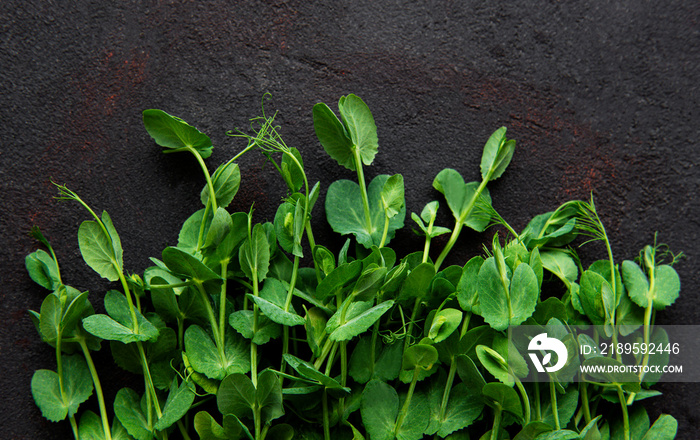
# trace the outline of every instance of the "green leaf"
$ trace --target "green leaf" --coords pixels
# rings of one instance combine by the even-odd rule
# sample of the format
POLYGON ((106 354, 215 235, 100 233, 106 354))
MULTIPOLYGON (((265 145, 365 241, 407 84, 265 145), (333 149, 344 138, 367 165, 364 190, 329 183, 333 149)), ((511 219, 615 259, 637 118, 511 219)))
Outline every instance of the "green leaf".
POLYGON ((428 336, 434 343, 438 343, 448 338, 460 325, 462 321, 462 312, 456 309, 449 308, 445 308, 436 313, 435 314, 430 325, 428 336))
POLYGON ((229 314, 229 324, 240 334, 247 339, 252 339, 252 342, 258 345, 266 344, 270 339, 274 339, 280 336, 281 332, 280 325, 268 319, 264 316, 258 316, 257 332, 253 332, 254 311, 250 310, 240 310, 229 314))
POLYGON ((402 370, 412 370, 418 368, 425 370, 429 370, 438 360, 438 353, 436 348, 430 345, 420 343, 408 347, 404 352, 402 362, 402 370))
POLYGON ((256 273, 256 279, 260 282, 266 278, 269 267, 271 255, 270 248, 271 245, 263 227, 261 224, 256 224, 253 228, 250 238, 244 242, 239 251, 239 260, 242 270, 249 279, 253 280, 253 273, 256 273))
POLYGON ((507 140, 505 136, 506 132, 506 127, 501 127, 492 134, 488 140, 484 148, 481 161, 481 174, 483 179, 487 181, 491 181, 500 177, 506 169, 512 158, 515 146, 515 140, 507 140))
MULTIPOLYGON (((233 200, 239 188, 241 178, 238 164, 232 162, 228 162, 219 166, 211 178, 217 203, 217 207, 226 208, 233 200)), ((200 199, 205 208, 209 202, 210 192, 208 185, 205 185, 200 194, 200 199)))
POLYGON ((435 275, 435 268, 433 264, 426 262, 418 265, 409 273, 401 288, 398 299, 402 304, 412 304, 416 298, 423 298, 428 294, 432 280, 435 275))
POLYGON ((329 339, 333 341, 342 341, 349 340, 358 335, 366 331, 385 313, 393 306, 394 302, 393 300, 388 300, 377 305, 363 312, 349 320, 339 326, 329 335, 329 339))
POLYGON ((478 277, 479 271, 484 261, 483 257, 477 256, 469 260, 463 269, 461 277, 456 287, 457 289, 457 298, 462 309, 467 312, 472 312, 473 308, 478 302, 478 297, 477 293, 478 289, 478 277))
POLYGON ((372 440, 393 440, 395 424, 399 409, 399 398, 394 388, 384 382, 375 379, 367 383, 362 393, 361 406, 361 414, 363 425, 365 426, 367 433, 372 440))
POLYGON ((663 413, 654 423, 641 440, 671 440, 675 438, 677 431, 678 423, 674 417, 663 413))
POLYGON ((372 362, 371 343, 372 337, 368 335, 360 338, 355 347, 350 358, 348 371, 351 377, 358 383, 366 383, 372 379, 379 379, 385 381, 395 380, 399 375, 401 369, 403 344, 398 342, 386 345, 376 343, 374 347, 375 351, 374 362, 372 362))
POLYGON ((326 104, 322 103, 317 103, 313 108, 313 119, 315 132, 321 144, 330 157, 336 160, 342 166, 350 170, 355 171, 355 166, 353 148, 353 143, 343 124, 326 104))
POLYGON ((289 202, 283 202, 278 208, 274 220, 275 231, 279 245, 287 252, 292 253, 294 249, 295 206, 289 202))
POLYGON ((272 371, 266 369, 258 375, 258 381, 255 396, 257 408, 260 408, 262 420, 264 424, 270 424, 270 422, 284 415, 283 400, 280 378, 272 371))
POLYGON ((233 226, 233 222, 229 213, 222 207, 218 207, 207 231, 202 248, 203 249, 218 247, 229 234, 233 226))
POLYGON ((162 255, 163 261, 172 272, 185 278, 191 279, 196 283, 202 283, 209 280, 216 280, 222 278, 214 272, 193 255, 178 248, 168 247, 163 250, 162 255))
MULTIPOLYGON (((572 387, 569 387, 563 395, 557 396, 557 412, 559 419, 560 426, 567 426, 569 422, 575 413, 577 408, 579 397, 579 392, 572 387)), ((541 410, 542 414, 542 421, 554 427, 555 425, 552 402, 547 396, 543 396, 543 402, 541 410)))
POLYGON ((336 263, 334 255, 326 248, 320 245, 316 245, 313 250, 313 256, 314 260, 324 275, 326 276, 336 269, 336 263))
POLYGON ((679 295, 680 287, 680 281, 677 272, 669 265, 654 266, 654 278, 653 291, 650 291, 650 284, 647 278, 638 265, 634 262, 627 260, 622 263, 622 276, 629 295, 633 302, 643 308, 647 307, 650 300, 655 310, 661 310, 674 303, 679 295))
POLYGON ((193 148, 200 154, 202 158, 208 158, 211 154, 213 148, 212 143, 209 137, 179 118, 170 115, 162 110, 154 109, 143 110, 143 122, 146 130, 155 141, 159 145, 168 149, 179 149, 189 147, 193 148))
MULTIPOLYGON (((118 236, 113 237, 111 232, 107 228, 109 235, 107 235, 98 222, 94 221, 84 221, 79 228, 78 235, 79 247, 84 260, 89 267, 90 267, 102 277, 110 281, 117 281, 122 268, 122 259, 121 248, 118 236), (116 241, 112 240, 116 237, 116 241)), ((103 222, 106 228, 108 223, 104 220, 109 218, 108 213, 103 212, 103 222)), ((111 221, 108 221, 111 226, 111 221)))
POLYGON ((358 260, 353 261, 353 262, 341 264, 324 278, 318 285, 316 291, 316 295, 320 300, 324 300, 330 296, 335 295, 338 289, 341 289, 348 285, 358 277, 362 270, 362 262, 358 260))
POLYGON ((489 257, 480 268, 478 277, 479 299, 481 307, 481 313, 485 321, 490 324, 493 329, 500 331, 504 330, 511 325, 519 325, 533 314, 539 297, 539 291, 537 278, 533 270, 528 264, 522 263, 515 270, 508 284, 505 285, 496 264, 494 257, 489 257))
POLYGON ((479 184, 475 182, 465 183, 463 178, 456 170, 447 168, 441 171, 435 178, 433 182, 433 187, 444 195, 450 209, 457 222, 460 222, 478 232, 483 232, 489 224, 490 218, 490 213, 482 210, 480 206, 477 202, 479 197, 489 204, 492 202, 487 188, 483 188, 482 193, 479 195, 477 191, 479 184))
POLYGON ((601 325, 605 324, 608 317, 604 301, 604 297, 610 298, 612 294, 612 289, 609 283, 603 276, 591 270, 587 270, 581 275, 579 297, 582 309, 594 325, 601 325))
POLYGON ((158 329, 145 318, 138 310, 134 310, 139 328, 135 330, 133 321, 127 298, 119 292, 114 290, 107 291, 104 301, 106 310, 109 315, 92 315, 83 319, 83 327, 90 333, 102 339, 118 341, 122 342, 126 344, 137 341, 143 341, 156 340, 158 336, 158 329))
POLYGON ((312 365, 286 352, 283 357, 287 364, 303 377, 309 380, 316 382, 337 393, 341 393, 341 396, 349 394, 350 389, 344 387, 334 379, 320 372, 312 365))
POLYGON ((232 415, 224 415, 223 420, 223 427, 216 422, 210 414, 205 411, 199 411, 194 418, 194 427, 201 440, 227 440, 240 438, 243 434, 243 430, 237 419, 232 415))
POLYGON ((194 385, 184 380, 178 387, 177 379, 173 379, 167 400, 163 409, 162 415, 155 424, 155 429, 161 431, 171 426, 183 417, 189 410, 193 403, 195 398, 195 394, 193 390, 194 385))
POLYGON ((49 290, 56 290, 61 284, 58 266, 55 260, 48 253, 40 249, 26 256, 25 261, 25 265, 26 269, 33 281, 45 288, 49 290))
POLYGON ((274 278, 267 278, 258 298, 248 293, 248 297, 254 301, 258 306, 263 314, 271 320, 277 323, 288 326, 304 325, 305 321, 303 317, 299 316, 290 305, 289 310, 285 310, 285 305, 287 292, 282 282, 274 278))
POLYGON ((362 272, 353 289, 350 295, 353 300, 362 301, 369 301, 374 299, 380 288, 383 284, 387 273, 387 268, 385 267, 370 266, 362 272))
POLYGON ((576 282, 578 278, 578 268, 572 257, 566 252, 558 250, 548 250, 548 251, 540 253, 543 267, 552 273, 560 279, 567 285, 572 282, 576 282))
POLYGON ((298 191, 304 185, 304 178, 303 161, 300 153, 297 148, 291 147, 288 154, 283 154, 280 166, 281 168, 282 174, 288 186, 292 192, 298 191))
POLYGON ((372 115, 367 105, 357 95, 351 94, 350 95, 341 97, 338 104, 339 109, 344 126, 353 144, 353 150, 356 150, 365 165, 371 165, 378 149, 377 129, 372 115))
POLYGON ((521 401, 516 391, 510 386, 500 383, 488 383, 483 387, 482 392, 483 395, 486 399, 487 404, 493 407, 498 404, 504 411, 508 412, 519 418, 523 417, 521 401))
POLYGON ((121 388, 117 394, 114 401, 114 412, 116 417, 130 435, 137 440, 149 440, 153 438, 153 427, 149 425, 146 417, 142 411, 141 400, 136 392, 129 388, 121 388))
POLYGON ((553 430, 552 426, 540 421, 534 421, 527 424, 514 438, 514 440, 535 440, 540 434, 549 432, 553 430))
POLYGON ((437 435, 442 438, 460 429, 466 428, 470 425, 479 417, 482 412, 484 405, 480 395, 470 392, 465 383, 460 383, 452 388, 446 410, 443 419, 439 422, 441 423, 437 435))
POLYGON ((221 356, 211 337, 200 327, 196 325, 190 325, 185 332, 185 349, 190 363, 195 371, 202 373, 211 379, 222 380, 227 374, 240 373, 247 373, 250 369, 250 351, 244 341, 231 330, 227 330, 225 339, 224 360, 221 356))
POLYGON ((392 218, 398 214, 405 205, 404 194, 404 180, 402 174, 395 174, 387 179, 380 193, 383 208, 387 217, 392 218))
MULTIPOLYGON (((360 188, 358 184, 349 180, 337 180, 330 185, 326 196, 325 206, 327 219, 334 231, 342 235, 353 234, 359 243, 368 248, 380 245, 385 222, 385 215, 381 198, 381 192, 389 177, 388 175, 378 175, 370 183, 368 189, 368 199, 371 225, 367 225, 364 213, 364 206, 360 188)), ((395 216, 390 219, 386 244, 394 237, 395 231, 403 227, 405 215, 405 205, 395 216)))
MULTIPOLYGON (((79 436, 81 440, 107 440, 100 417, 93 412, 88 410, 82 413, 79 424, 79 436)), ((115 418, 112 423, 111 432, 111 440, 134 440, 126 431, 118 419, 115 418)))
POLYGON ((68 356, 62 354, 63 378, 63 394, 61 392, 58 373, 50 370, 36 370, 32 378, 31 385, 32 395, 43 416, 50 421, 57 422, 75 414, 80 404, 86 401, 93 392, 93 385, 87 365, 83 357, 79 355, 68 356))
POLYGON ((217 405, 221 414, 232 414, 239 418, 252 418, 256 400, 256 390, 250 378, 244 374, 236 373, 227 376, 223 379, 217 392, 217 405))

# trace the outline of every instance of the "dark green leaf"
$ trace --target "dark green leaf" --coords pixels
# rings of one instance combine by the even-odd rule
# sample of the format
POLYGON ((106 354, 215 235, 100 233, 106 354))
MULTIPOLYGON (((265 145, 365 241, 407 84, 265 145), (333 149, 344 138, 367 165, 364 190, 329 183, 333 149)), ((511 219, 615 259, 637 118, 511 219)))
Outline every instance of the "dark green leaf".
POLYGON ((342 323, 329 335, 329 339, 335 341, 342 341, 349 340, 358 335, 366 331, 385 313, 393 306, 394 302, 393 300, 388 300, 377 305, 342 323))
POLYGON ((398 214, 403 209, 405 204, 404 195, 404 180, 402 175, 396 174, 387 179, 380 193, 383 208, 387 217, 392 218, 398 214))
POLYGON ((492 406, 498 405, 504 410, 514 415, 519 418, 522 418, 522 407, 520 399, 515 390, 511 387, 501 383, 488 383, 483 387, 482 392, 488 404, 492 406))
MULTIPOLYGON (((385 221, 385 216, 381 200, 381 191, 389 176, 385 175, 379 175, 370 182, 368 189, 368 199, 371 225, 367 225, 364 212, 364 206, 359 185, 351 180, 337 180, 329 186, 325 202, 326 214, 327 219, 334 231, 342 235, 353 234, 359 243, 368 249, 381 243, 385 221)), ((394 237, 395 231, 403 227, 405 215, 405 206, 400 209, 399 213, 389 221, 387 243, 394 237)))
POLYGON ((507 140, 505 136, 506 132, 506 127, 501 127, 492 134, 488 140, 484 148, 481 161, 481 174, 483 179, 487 181, 495 180, 501 176, 510 162, 512 158, 515 146, 515 140, 507 140))
POLYGON ((353 142, 342 123, 328 106, 323 103, 317 103, 313 108, 313 119, 315 132, 321 144, 330 157, 336 160, 342 166, 350 170, 354 171, 355 167, 353 147, 353 142))
POLYGON ((168 247, 163 250, 162 255, 163 261, 172 272, 192 280, 197 283, 202 283, 206 281, 220 279, 221 277, 210 269, 194 256, 178 248, 168 247))
POLYGON ((395 390, 389 385, 379 380, 371 380, 365 387, 362 394, 361 407, 362 422, 372 440, 393 440, 395 424, 399 409, 399 398, 395 390))
POLYGON ((202 158, 206 158, 210 156, 213 148, 210 138, 181 119, 170 115, 161 110, 155 109, 143 110, 143 122, 147 131, 157 144, 168 149, 179 149, 189 147, 193 148, 200 154, 202 158))
POLYGON ((33 281, 45 288, 49 290, 56 290, 61 283, 59 273, 58 266, 55 260, 46 252, 40 249, 26 256, 25 261, 25 265, 26 269, 33 281))
POLYGON ((678 424, 675 418, 666 414, 662 414, 654 423, 644 436, 642 440, 671 440, 675 438, 677 431, 678 424))
POLYGON ((257 281, 260 282, 266 278, 269 267, 271 255, 270 248, 271 245, 267 235, 261 224, 255 224, 250 238, 244 242, 239 251, 239 260, 242 270, 249 279, 254 280, 253 273, 255 273, 257 281))
POLYGON ((62 355, 63 370, 63 393, 61 392, 58 373, 50 370, 36 370, 32 378, 31 391, 37 405, 41 410, 44 417, 49 420, 55 422, 63 420, 68 416, 72 416, 77 412, 79 405, 87 400, 93 392, 93 385, 87 365, 83 357, 79 355, 68 356, 62 355))
POLYGON ((276 339, 281 333, 280 325, 271 321, 264 316, 258 316, 257 332, 253 333, 253 327, 254 313, 250 310, 240 310, 229 314, 229 324, 240 334, 247 339, 251 339, 257 345, 262 345, 266 343, 271 339, 276 339))
POLYGON ((185 349, 190 363, 194 369, 212 379, 221 380, 228 374, 248 372, 250 368, 250 352, 244 341, 232 331, 227 330, 225 341, 224 360, 211 337, 198 325, 190 325, 185 332, 185 349))
POLYGON ((173 379, 165 405, 162 412, 162 416, 158 419, 155 425, 155 429, 160 431, 169 427, 185 416, 195 399, 195 394, 193 390, 194 385, 184 380, 178 387, 177 379, 173 379))
POLYGON ((236 373, 227 376, 223 379, 217 392, 217 405, 221 414, 232 414, 239 418, 252 418, 256 402, 256 390, 250 378, 244 374, 236 373))
MULTIPOLYGON (((232 162, 227 162, 218 167, 214 174, 211 177, 217 204, 217 207, 225 208, 231 203, 239 189, 241 177, 238 165, 232 162)), ((200 194, 200 199, 203 205, 207 206, 210 196, 210 191, 208 185, 205 185, 200 194)))
POLYGON ((114 401, 114 412, 116 417, 130 435, 137 440, 149 440, 153 438, 153 426, 149 425, 146 417, 142 411, 141 400, 136 392, 129 388, 121 388, 117 394, 114 401))

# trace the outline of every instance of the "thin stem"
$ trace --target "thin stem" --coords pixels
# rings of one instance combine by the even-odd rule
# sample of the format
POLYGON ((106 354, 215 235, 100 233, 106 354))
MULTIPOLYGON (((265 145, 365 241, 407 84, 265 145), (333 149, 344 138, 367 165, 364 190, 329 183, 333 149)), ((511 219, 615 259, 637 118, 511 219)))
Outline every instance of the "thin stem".
POLYGON ((111 434, 104 396, 99 377, 92 358, 84 338, 80 338, 79 342, 88 366, 92 378, 98 402, 103 429, 105 433, 105 440, 111 440, 111 434))
POLYGON ((472 198, 465 209, 461 214, 459 218, 456 218, 456 223, 448 242, 436 261, 435 265, 436 273, 455 244, 460 234, 466 220, 470 214, 476 202, 481 195, 491 175, 487 175, 485 179, 481 183, 472 197, 472 198))
POLYGON ((450 367, 445 387, 443 393, 440 409, 439 416, 439 420, 441 423, 444 418, 448 403, 453 383, 457 369, 455 357, 451 357, 450 367))
POLYGON ((515 379, 515 383, 521 395, 523 401, 523 405, 525 409, 525 413, 524 416, 525 420, 525 424, 529 423, 531 419, 531 408, 528 395, 521 381, 516 377, 515 379))
POLYGON ((203 159, 197 150, 189 146, 185 149, 190 152, 194 155, 198 162, 202 170, 206 180, 209 193, 209 203, 211 203, 214 212, 218 210, 216 199, 216 195, 211 178, 210 174, 203 159))
POLYGON ((555 429, 557 430, 561 429, 560 424, 558 410, 556 391, 555 383, 550 381, 550 397, 552 409, 553 416, 555 424, 555 429))
POLYGON ((362 162, 359 152, 358 148, 354 148, 354 154, 355 164, 358 177, 358 182, 361 190, 361 194, 363 203, 366 226, 367 231, 371 236, 372 232, 372 224, 371 220, 369 203, 368 198, 365 180, 363 171, 362 162))
POLYGON ((221 289, 220 293, 219 308, 219 334, 223 340, 225 336, 226 314, 227 274, 227 270, 229 259, 224 259, 221 264, 221 276, 223 280, 221 289))
POLYGON ((494 417, 494 421, 493 426, 491 432, 491 440, 498 440, 499 436, 501 420, 502 416, 502 408, 500 404, 496 402, 496 407, 494 417))
POLYGON ((586 382, 580 382, 580 393, 584 419, 587 425, 590 423, 592 419, 589 404, 588 391, 586 382))
MULTIPOLYGON (((257 387, 257 344, 251 341, 251 379, 254 386, 257 387)), ((259 309, 257 303, 253 302, 253 326, 252 330, 254 335, 258 332, 258 327, 259 309)), ((258 298, 259 295, 259 291, 257 270, 252 270, 252 277, 253 295, 258 298)))
POLYGON ((80 440, 79 432, 77 423, 74 415, 70 415, 72 416, 69 416, 69 420, 74 436, 75 440, 80 440))
POLYGON ((399 413, 396 423, 394 431, 394 435, 396 436, 400 429, 404 419, 408 412, 414 391, 419 377, 420 367, 416 367, 414 370, 412 381, 411 381, 408 392, 403 405, 399 413))
POLYGON ((616 388, 621 406, 623 415, 624 439, 625 440, 630 440, 630 431, 629 418, 626 401, 621 385, 618 384, 616 388))
POLYGON ((322 395, 323 422, 324 440, 331 440, 330 433, 330 425, 328 407, 328 401, 327 390, 324 388, 322 395))
POLYGON ((183 438, 183 440, 191 440, 191 438, 188 433, 186 428, 183 423, 182 420, 178 420, 177 423, 178 428, 183 438))
POLYGON ((540 421, 542 420, 541 405, 539 382, 535 382, 534 385, 534 396, 535 412, 536 418, 539 422, 540 421))
POLYGON ((209 297, 204 288, 202 282, 196 282, 195 284, 197 288, 200 295, 202 301, 205 307, 209 321, 221 359, 223 360, 225 358, 224 353, 224 347, 222 335, 219 332, 218 323, 213 310, 211 304, 209 297))
POLYGON ((139 353, 146 383, 146 393, 148 393, 152 396, 153 400, 153 406, 156 412, 157 418, 158 419, 162 418, 162 414, 150 371, 144 349, 141 341, 136 341, 137 346, 139 353))
POLYGON ((380 248, 385 246, 386 241, 388 234, 389 223, 390 219, 386 214, 385 216, 385 220, 382 237, 379 246, 380 248))
POLYGON ((417 316, 420 306, 420 298, 416 298, 410 319, 408 325, 406 335, 404 341, 404 353, 409 345, 410 340, 413 329, 414 322, 417 316))
POLYGON ((305 226, 307 237, 309 241, 309 245, 312 251, 312 258, 314 265, 317 281, 320 283, 322 279, 320 266, 319 267, 314 254, 313 255, 313 250, 316 246, 315 241, 312 230, 311 223, 307 221, 305 226))

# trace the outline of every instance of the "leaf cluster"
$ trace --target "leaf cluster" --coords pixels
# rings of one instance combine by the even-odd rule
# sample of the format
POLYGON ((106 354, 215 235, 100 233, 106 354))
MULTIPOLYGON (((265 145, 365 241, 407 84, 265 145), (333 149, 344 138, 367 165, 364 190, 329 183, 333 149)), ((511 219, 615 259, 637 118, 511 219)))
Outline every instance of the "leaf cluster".
MULTIPOLYGON (((653 326, 655 312, 671 305, 679 295, 680 283, 672 264, 664 264, 662 246, 646 246, 638 260, 615 261, 606 231, 592 201, 570 201, 551 212, 535 216, 519 234, 496 212, 486 184, 502 176, 514 155, 515 141, 506 137, 506 127, 496 130, 483 147, 479 182, 466 182, 458 170, 447 168, 436 175, 432 185, 453 217, 452 225, 436 225, 441 201, 432 201, 411 216, 424 240, 423 251, 401 256, 388 246, 407 216, 403 175, 377 175, 366 185, 365 171, 378 153, 377 127, 368 106, 355 94, 338 100, 339 117, 323 102, 313 107, 314 130, 322 147, 339 165, 357 173, 357 181, 339 180, 329 184, 324 203, 326 221, 337 234, 350 236, 337 255, 314 240, 312 219, 321 183, 310 186, 300 150, 287 146, 272 115, 251 119, 251 132, 229 133, 247 143, 243 150, 210 174, 203 160, 211 155, 211 139, 187 123, 158 109, 143 112, 144 127, 166 153, 187 152, 200 163, 205 181, 199 205, 181 227, 177 242, 165 248, 142 273, 126 273, 118 230, 107 212, 98 215, 76 193, 60 185, 60 197, 80 203, 91 217, 78 227, 78 244, 86 264, 115 287, 101 295, 106 314, 95 314, 87 293, 63 284, 56 254, 38 229, 32 233, 45 247, 28 255, 25 263, 31 279, 50 291, 38 312, 30 312, 40 335, 56 352, 56 370, 38 369, 32 381, 32 394, 43 415, 50 421, 69 419, 76 439, 136 439, 199 438, 207 440, 326 439, 418 440, 424 438, 479 439, 674 439, 677 422, 666 414, 652 424, 639 400, 659 394, 651 389, 660 376, 649 374, 581 374, 579 366, 621 366, 621 356, 581 355, 578 346, 625 341, 668 343, 666 332, 653 326), (236 159, 251 150, 259 150, 276 167, 287 188, 273 220, 254 224, 252 212, 228 212, 242 181, 236 159), (564 368, 527 382, 533 371, 526 342, 512 337, 510 330, 521 325, 532 326, 562 341, 569 354, 564 368), (91 352, 108 345, 115 362, 126 371, 143 376, 143 389, 121 388, 110 406, 105 400, 91 352), (481 233, 494 224, 506 228, 508 236, 494 235, 490 248, 461 265, 442 266, 465 226, 481 233), (603 241, 608 254, 584 269, 574 244, 592 240, 603 241), (430 251, 433 237, 451 234, 440 253, 430 251), (94 394, 101 412, 77 411, 94 394), (542 298, 544 283, 561 294, 542 298), (591 325, 596 325, 595 341, 583 332, 591 325)), ((666 365, 669 356, 647 355, 630 360, 638 366, 666 365)), ((541 364, 552 365, 559 361, 548 354, 541 364)))

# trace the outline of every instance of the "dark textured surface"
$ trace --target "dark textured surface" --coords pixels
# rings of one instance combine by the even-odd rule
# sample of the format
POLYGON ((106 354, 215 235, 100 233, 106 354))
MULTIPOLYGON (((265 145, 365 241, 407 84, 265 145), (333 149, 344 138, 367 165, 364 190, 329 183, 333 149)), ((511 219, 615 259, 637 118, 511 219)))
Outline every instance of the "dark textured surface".
MULTIPOLYGON (((140 273, 165 246, 175 243, 180 224, 196 209, 203 177, 190 157, 163 156, 142 128, 140 113, 143 108, 161 108, 185 119, 211 136, 216 148, 208 162, 211 170, 244 146, 225 135, 226 130, 246 126, 248 118, 259 115, 261 94, 269 91, 287 142, 301 150, 311 178, 326 187, 336 177, 353 177, 325 156, 312 131, 311 106, 321 100, 334 106, 340 94, 357 93, 370 105, 379 128, 380 152, 368 175, 402 172, 406 178, 407 210, 420 212, 425 203, 440 196, 429 185, 439 169, 454 166, 468 179, 476 180, 481 149, 490 132, 504 124, 519 146, 505 176, 490 186, 495 207, 518 230, 534 215, 549 211, 570 198, 587 198, 593 191, 618 259, 631 258, 659 232, 659 239, 688 256, 678 267, 683 287, 679 301, 658 317, 663 323, 700 324, 700 276, 695 269, 700 256, 698 116, 700 68, 700 9, 695 1, 515 2, 506 7, 490 1, 375 2, 361 1, 196 2, 192 1, 58 2, 5 0, 0 8, 0 115, 3 133, 0 160, 2 284, 0 310, 0 353, 2 357, 0 437, 10 439, 70 439, 70 427, 43 420, 31 397, 29 385, 33 369, 54 368, 53 351, 39 340, 25 311, 38 308, 45 294, 24 273, 24 256, 37 246, 27 234, 32 224, 40 226, 56 248, 67 283, 92 292, 95 305, 108 285, 82 264, 76 240, 77 226, 87 217, 76 205, 56 202, 50 179, 67 184, 95 208, 108 210, 121 236, 127 270, 140 273)), ((272 167, 264 167, 260 155, 247 155, 240 162, 244 182, 232 209, 246 210, 255 200, 257 220, 271 219, 284 190, 272 167)), ((647 403, 652 418, 665 411, 680 420, 679 439, 693 439, 700 427, 699 384, 661 384, 663 396, 647 403)), ((465 233, 450 261, 465 262, 492 236, 465 233)), ((109 353, 100 352, 108 401, 112 401, 118 382, 128 376, 110 365, 109 353)), ((314 224, 321 243, 334 240, 317 207, 314 224)), ((408 241, 405 252, 422 246, 409 230, 397 236, 408 241)), ((593 245, 583 253, 590 256, 603 250, 593 245)))

